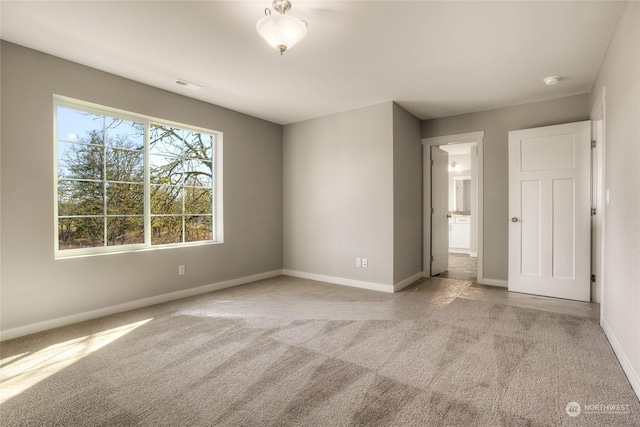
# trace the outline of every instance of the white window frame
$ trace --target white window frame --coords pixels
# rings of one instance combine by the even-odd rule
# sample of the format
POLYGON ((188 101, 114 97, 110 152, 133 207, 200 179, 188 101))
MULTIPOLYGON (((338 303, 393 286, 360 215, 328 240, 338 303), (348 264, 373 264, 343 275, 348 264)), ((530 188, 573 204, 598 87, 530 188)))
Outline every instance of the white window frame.
POLYGON ((223 136, 222 132, 135 113, 96 104, 59 95, 53 95, 53 149, 54 217, 54 247, 55 259, 60 259, 140 251, 171 249, 224 243, 223 204, 223 136), (144 242, 124 245, 91 247, 59 250, 58 179, 58 154, 57 107, 69 108, 140 123, 145 125, 144 148, 144 242), (149 133, 150 124, 164 125, 195 132, 209 134, 214 136, 213 157, 212 161, 214 170, 212 194, 213 205, 212 216, 213 240, 173 243, 157 245, 151 244, 150 170, 150 154, 149 133))

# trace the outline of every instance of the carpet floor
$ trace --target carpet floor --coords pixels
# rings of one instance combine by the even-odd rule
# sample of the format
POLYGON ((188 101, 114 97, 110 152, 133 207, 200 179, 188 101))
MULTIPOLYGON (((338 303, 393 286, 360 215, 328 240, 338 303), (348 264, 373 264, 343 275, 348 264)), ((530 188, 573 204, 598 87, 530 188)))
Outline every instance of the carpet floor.
POLYGON ((597 322, 593 319, 458 297, 471 282, 431 278, 392 295, 298 279, 282 277, 150 307, 4 342, 1 347, 0 425, 5 426, 507 426, 640 426, 640 405, 597 322))

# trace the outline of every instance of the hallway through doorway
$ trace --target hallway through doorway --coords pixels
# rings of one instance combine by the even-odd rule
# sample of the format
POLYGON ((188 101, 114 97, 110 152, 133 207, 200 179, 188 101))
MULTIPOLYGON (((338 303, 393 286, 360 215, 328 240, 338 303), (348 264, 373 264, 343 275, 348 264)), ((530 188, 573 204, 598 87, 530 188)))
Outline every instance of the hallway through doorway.
POLYGON ((448 270, 436 276, 442 278, 448 278, 460 280, 466 280, 476 282, 477 280, 477 257, 472 257, 468 254, 456 253, 448 253, 448 270))

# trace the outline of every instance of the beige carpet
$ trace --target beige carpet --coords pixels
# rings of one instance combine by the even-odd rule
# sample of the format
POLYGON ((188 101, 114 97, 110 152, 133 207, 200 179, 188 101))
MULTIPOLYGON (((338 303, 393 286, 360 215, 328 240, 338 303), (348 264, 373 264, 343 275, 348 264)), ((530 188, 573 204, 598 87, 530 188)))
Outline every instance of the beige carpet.
MULTIPOLYGON (((6 401, 0 405, 1 426, 131 426, 469 426, 640 426, 640 406, 597 323, 590 319, 464 299, 450 296, 436 304, 422 305, 422 299, 435 297, 419 287, 401 295, 385 295, 315 283, 316 289, 330 289, 331 297, 323 301, 321 292, 295 299, 296 285, 289 283, 269 298, 260 296, 260 285, 245 291, 213 293, 102 320, 111 329, 95 331, 100 321, 53 331, 2 343, 2 388, 6 401), (581 404, 581 414, 571 418, 564 409, 569 401, 581 404), (88 325, 94 333, 82 337, 77 331, 88 325), (604 410, 602 405, 618 405, 615 410, 604 410), (29 364, 27 359, 42 356, 29 364)), ((449 280, 454 294, 467 285, 449 280)))

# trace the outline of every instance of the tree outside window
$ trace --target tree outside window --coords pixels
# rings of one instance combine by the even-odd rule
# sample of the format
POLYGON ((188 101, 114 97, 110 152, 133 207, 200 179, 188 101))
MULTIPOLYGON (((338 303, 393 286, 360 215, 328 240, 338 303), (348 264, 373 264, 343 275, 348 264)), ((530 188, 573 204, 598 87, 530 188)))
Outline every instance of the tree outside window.
POLYGON ((217 132, 202 132, 164 124, 158 121, 129 119, 59 104, 56 109, 57 141, 57 177, 58 251, 131 245, 146 246, 211 241, 215 239, 215 155, 217 132))

